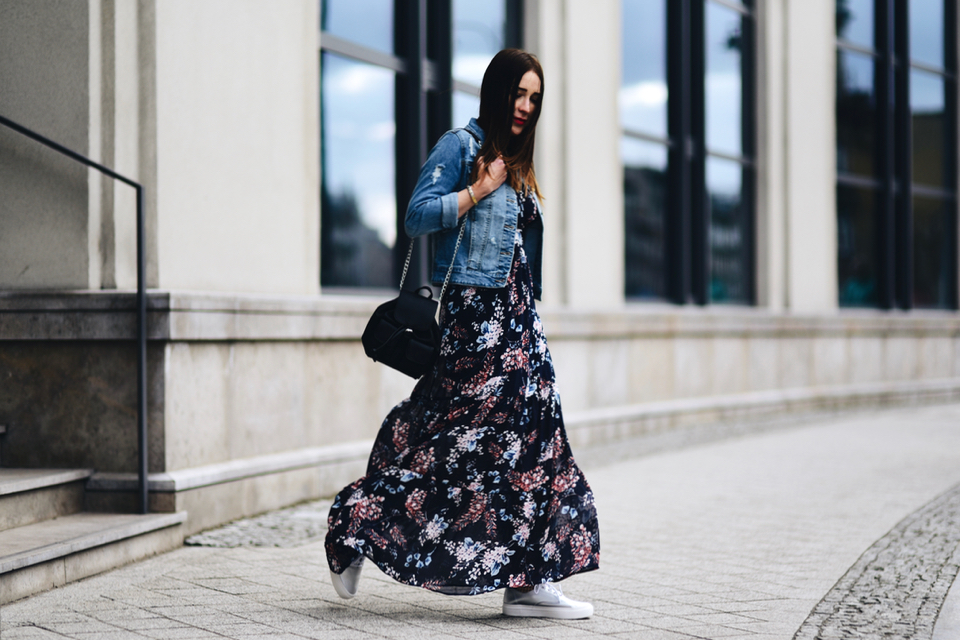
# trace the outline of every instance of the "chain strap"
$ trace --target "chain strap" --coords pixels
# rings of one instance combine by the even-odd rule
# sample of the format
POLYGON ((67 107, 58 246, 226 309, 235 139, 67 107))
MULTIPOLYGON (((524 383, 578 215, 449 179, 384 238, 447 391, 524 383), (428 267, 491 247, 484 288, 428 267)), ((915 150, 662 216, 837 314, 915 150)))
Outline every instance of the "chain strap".
MULTIPOLYGON (((454 251, 438 300, 438 306, 444 295, 450 281, 456 257, 463 238, 465 227, 465 215, 459 222, 460 229, 454 251)), ((402 291, 408 271, 413 252, 415 238, 411 238, 410 244, 406 258, 400 282, 400 290, 402 291)), ((473 132, 468 129, 462 129, 469 133, 479 144, 480 140, 473 132)))
MULTIPOLYGON (((465 215, 459 225, 459 232, 453 255, 438 299, 438 303, 442 300, 448 285, 451 278, 456 256, 460 247, 464 233, 465 227, 465 215)), ((412 237, 406 258, 400 284, 400 289, 402 292, 408 271, 413 252, 413 249, 416 239, 412 237)))
POLYGON ((404 266, 400 283, 400 289, 402 292, 404 285, 405 281, 408 271, 412 255, 415 242, 415 238, 411 238, 409 247, 404 266))
POLYGON ((442 300, 452 275, 455 259, 457 254, 464 234, 465 224, 465 219, 460 224, 460 229, 454 252, 451 258, 451 260, 438 301, 442 300))

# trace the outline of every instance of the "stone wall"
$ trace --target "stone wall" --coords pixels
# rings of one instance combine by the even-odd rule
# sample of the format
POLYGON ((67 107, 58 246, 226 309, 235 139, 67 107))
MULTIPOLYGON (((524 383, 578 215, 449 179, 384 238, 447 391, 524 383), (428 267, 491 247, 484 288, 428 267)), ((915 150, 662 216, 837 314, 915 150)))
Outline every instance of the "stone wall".
MULTIPOLYGON (((189 530, 334 491, 362 473, 370 443, 388 409, 408 395, 414 381, 365 358, 358 338, 377 301, 371 298, 209 295, 177 292, 150 295, 150 467, 154 509, 190 509, 189 530)), ((543 314, 572 440, 579 445, 610 444, 655 432, 661 435, 697 423, 705 429, 723 417, 768 417, 853 403, 857 406, 953 398, 960 389, 960 318, 953 314, 860 312, 823 317, 785 315, 746 309, 623 308, 617 311, 587 312, 545 308, 543 314)), ((4 466, 96 468, 94 488, 101 509, 131 506, 136 469, 134 303, 132 294, 8 294, 0 294, 0 423, 7 426, 1 461, 4 466)))

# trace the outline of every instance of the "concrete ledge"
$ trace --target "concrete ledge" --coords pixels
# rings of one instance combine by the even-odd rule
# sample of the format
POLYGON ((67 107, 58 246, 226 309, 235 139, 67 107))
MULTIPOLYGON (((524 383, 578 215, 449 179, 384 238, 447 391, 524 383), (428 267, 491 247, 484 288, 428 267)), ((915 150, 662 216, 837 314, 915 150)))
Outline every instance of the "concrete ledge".
MULTIPOLYGON (((161 516, 134 516, 149 519, 155 523, 154 527, 126 537, 103 543, 97 546, 89 547, 44 561, 0 574, 0 605, 4 604, 143 559, 182 546, 184 535, 181 523, 186 514, 168 514, 161 516)), ((139 528, 131 526, 130 532, 139 528)))
POLYGON ((84 491, 82 479, 62 484, 42 487, 27 491, 0 496, 0 532, 84 511, 84 491))
MULTIPOLYGON (((939 380, 890 383, 874 383, 830 387, 777 390, 656 402, 564 414, 567 432, 574 447, 594 447, 673 431, 692 426, 758 421, 826 410, 835 411, 873 406, 890 406, 960 400, 960 377, 939 380)), ((155 493, 177 493, 309 468, 322 469, 345 466, 360 470, 369 456, 372 439, 242 459, 188 469, 149 475, 149 490, 155 493)), ((132 492, 138 487, 136 474, 96 473, 87 482, 87 491, 132 492)))
POLYGON ((0 547, 5 555, 0 556, 0 575, 147 533, 182 524, 186 518, 186 513, 181 512, 169 514, 130 515, 116 515, 81 513, 0 532, 0 547))
POLYGON ((0 496, 29 491, 85 479, 93 475, 93 469, 70 470, 66 469, 0 469, 0 496))
MULTIPOLYGON (((547 305, 540 308, 549 340, 687 337, 806 337, 918 335, 960 338, 960 313, 944 311, 910 311, 845 310, 829 316, 810 316, 771 312, 764 309, 714 306, 705 308, 636 303, 613 310, 575 310, 547 305)), ((229 340, 358 340, 369 315, 388 295, 340 296, 290 296, 152 291, 148 297, 148 334, 151 339, 180 341, 229 340)), ((0 340, 114 340, 135 338, 135 295, 131 292, 76 291, 59 293, 0 292, 0 340)))
POLYGON ((588 447, 613 444, 620 441, 663 434, 689 427, 723 423, 727 425, 790 417, 821 411, 840 411, 852 409, 956 401, 960 400, 960 377, 939 380, 887 383, 875 383, 815 388, 776 390, 721 396, 673 400, 566 414, 565 423, 573 447, 588 447))
MULTIPOLYGON (((148 487, 150 492, 179 492, 266 475, 313 467, 321 467, 346 462, 365 461, 369 456, 372 440, 360 441, 305 449, 231 461, 188 469, 148 475, 148 487)), ((131 473, 96 473, 89 480, 86 487, 88 491, 135 491, 138 487, 138 477, 131 473)))
MULTIPOLYGON (((136 340, 136 292, 69 291, 65 292, 0 292, 0 340, 136 340)), ((159 339, 169 335, 169 314, 164 312, 169 306, 169 295, 161 292, 150 292, 147 297, 148 315, 147 333, 150 339, 159 339)))

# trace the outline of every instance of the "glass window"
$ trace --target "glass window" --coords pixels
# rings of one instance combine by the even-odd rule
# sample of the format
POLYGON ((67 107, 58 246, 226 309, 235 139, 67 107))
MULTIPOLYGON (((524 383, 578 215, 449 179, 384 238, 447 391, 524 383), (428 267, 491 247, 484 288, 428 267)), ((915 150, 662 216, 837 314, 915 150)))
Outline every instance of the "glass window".
POLYGON ((740 51, 743 43, 742 14, 718 3, 708 2, 706 6, 706 53, 705 101, 706 123, 706 144, 709 151, 740 155, 743 151, 742 135, 743 97, 741 57, 740 51))
POLYGON ((669 194, 668 157, 667 8, 667 0, 622 0, 622 75, 619 95, 620 121, 624 131, 621 141, 621 155, 623 169, 625 252, 625 294, 628 298, 648 300, 667 300, 667 217, 669 194))
POLYGON ((621 124, 625 129, 665 138, 667 134, 667 102, 668 96, 666 58, 666 7, 663 0, 624 0, 622 20, 623 54, 622 81, 619 96, 621 124))
POLYGON ((838 244, 839 304, 844 307, 875 306, 878 302, 877 280, 876 239, 875 229, 876 211, 875 190, 839 185, 837 192, 838 214, 838 244))
POLYGON ((876 110, 874 84, 874 57, 841 49, 838 52, 837 79, 837 168, 839 172, 857 174, 868 177, 874 175, 874 160, 876 152, 874 140, 876 133, 876 110))
POLYGON ((913 147, 913 179, 915 183, 931 186, 942 187, 947 184, 946 168, 947 136, 945 117, 945 79, 941 76, 914 69, 910 75, 910 101, 913 147))
POLYGON ((456 80, 478 87, 481 85, 484 72, 491 58, 504 47, 506 12, 505 2, 477 2, 473 0, 453 0, 453 28, 454 32, 453 53, 453 75, 456 80))
POLYGON ((953 294, 951 290, 954 279, 950 275, 952 267, 951 253, 955 236, 952 219, 950 202, 938 199, 915 197, 913 201, 914 230, 913 235, 914 276, 913 297, 914 306, 924 308, 945 308, 951 306, 953 294))
POLYGON ((396 239, 397 210, 394 187, 395 166, 394 73, 389 70, 324 52, 321 57, 321 141, 323 174, 321 200, 323 220, 321 232, 321 284, 349 287, 388 287, 394 285, 392 257, 396 239))
POLYGON ((505 47, 505 33, 507 14, 505 1, 479 3, 474 0, 453 0, 453 77, 459 86, 453 96, 453 126, 463 126, 479 113, 479 90, 487 66, 495 54, 505 47))
POLYGON ((848 42, 870 49, 874 48, 874 11, 873 0, 837 0, 836 21, 837 37, 848 42))
POLYGON ((394 52, 394 0, 322 0, 320 4, 321 27, 323 31, 379 51, 391 54, 394 52))
POLYGON ((706 181, 708 197, 709 298, 714 303, 731 302, 748 303, 750 294, 750 285, 748 280, 751 276, 747 259, 749 247, 748 235, 750 227, 743 199, 743 168, 740 163, 725 159, 711 157, 706 160, 706 181))
POLYGON ((452 96, 453 100, 453 126, 458 127, 465 126, 471 118, 477 117, 479 113, 480 100, 478 96, 462 91, 455 91, 452 96))
MULTIPOLYGON (((396 287, 408 242, 402 236, 402 213, 415 184, 425 151, 452 124, 462 126, 477 113, 479 84, 488 61, 510 37, 517 37, 522 9, 521 0, 490 1, 446 0, 411 2, 396 0, 320 0, 321 219, 321 286, 345 289, 396 287), (417 86, 415 70, 424 70, 417 86), (448 68, 451 76, 440 77, 448 68)), ((428 278, 422 272, 430 267, 428 243, 420 243, 409 268, 413 281, 428 278)))
POLYGON ((628 297, 647 299, 666 299, 665 283, 666 267, 664 261, 665 241, 665 219, 667 203, 667 149, 665 145, 624 137, 621 141, 621 155, 624 167, 624 180, 626 291, 628 297))
POLYGON ((909 0, 910 48, 910 59, 914 61, 940 68, 944 67, 945 58, 944 37, 945 31, 944 0, 909 0))
POLYGON ((956 49, 955 0, 837 0, 837 52, 838 281, 840 306, 877 306, 882 308, 951 307, 957 303, 956 280, 956 123, 954 63, 944 53, 956 49), (893 25, 894 37, 873 39, 874 24, 893 25))
POLYGON ((622 74, 619 102, 622 129, 621 154, 624 170, 625 288, 628 299, 656 299, 675 302, 751 304, 754 298, 753 236, 754 196, 754 130, 753 114, 754 2, 731 0, 622 0, 622 74))

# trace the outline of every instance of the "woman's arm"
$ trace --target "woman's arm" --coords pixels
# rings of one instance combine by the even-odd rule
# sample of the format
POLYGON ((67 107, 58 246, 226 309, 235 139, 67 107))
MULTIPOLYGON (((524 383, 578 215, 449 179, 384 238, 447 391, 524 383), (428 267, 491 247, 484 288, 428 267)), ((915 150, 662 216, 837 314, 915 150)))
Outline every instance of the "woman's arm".
POLYGON ((464 215, 476 204, 473 200, 474 197, 478 202, 494 191, 506 181, 506 170, 503 160, 499 157, 488 167, 484 166, 482 160, 478 159, 478 180, 471 185, 473 193, 471 197, 470 189, 464 189, 458 192, 458 219, 464 215))
MULTIPOLYGON (((461 143, 455 133, 446 133, 435 145, 423 166, 405 215, 405 229, 410 238, 456 227, 458 220, 474 206, 468 190, 454 191, 460 178, 461 164, 461 143)), ((500 186, 505 181, 506 171, 502 161, 498 159, 488 170, 481 167, 478 180, 472 186, 477 202, 500 186)))

